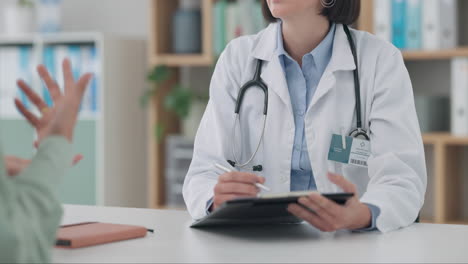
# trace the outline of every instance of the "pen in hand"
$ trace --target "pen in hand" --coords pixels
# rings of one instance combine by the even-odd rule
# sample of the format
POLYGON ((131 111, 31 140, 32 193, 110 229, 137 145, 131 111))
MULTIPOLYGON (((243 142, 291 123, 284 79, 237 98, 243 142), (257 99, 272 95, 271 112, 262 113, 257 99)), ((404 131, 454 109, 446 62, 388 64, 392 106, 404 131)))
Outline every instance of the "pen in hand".
MULTIPOLYGON (((215 167, 227 173, 233 172, 232 171, 232 170, 225 167, 219 164, 215 164, 215 167)), ((272 190, 271 189, 259 183, 255 183, 255 186, 263 190, 268 192, 272 190)))

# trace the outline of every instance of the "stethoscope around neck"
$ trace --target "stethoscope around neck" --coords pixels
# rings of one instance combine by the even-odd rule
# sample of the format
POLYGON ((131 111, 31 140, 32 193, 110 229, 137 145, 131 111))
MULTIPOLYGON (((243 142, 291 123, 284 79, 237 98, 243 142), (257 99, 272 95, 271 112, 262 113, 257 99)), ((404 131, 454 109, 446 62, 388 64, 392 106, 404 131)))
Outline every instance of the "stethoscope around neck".
MULTIPOLYGON (((266 122, 268 111, 268 86, 261 78, 263 61, 258 59, 253 79, 245 84, 241 87, 236 101, 235 110, 235 119, 230 140, 232 141, 231 150, 234 160, 228 160, 229 164, 234 167, 243 169, 248 167, 254 160, 258 152, 263 141, 266 127, 266 122), (236 129, 238 124, 240 124, 240 110, 246 93, 246 91, 254 87, 261 89, 264 94, 264 104, 262 130, 258 142, 251 156, 246 161, 241 162, 237 154, 235 149, 236 129)), ((356 48, 349 29, 346 24, 342 26, 346 34, 354 60, 356 67, 357 68, 353 71, 354 75, 355 101, 356 103, 355 107, 356 115, 356 129, 352 130, 349 134, 350 137, 370 140, 367 131, 363 129, 362 124, 361 106, 360 89, 360 85, 357 54, 356 48)), ((252 171, 257 172, 263 171, 263 165, 259 164, 252 166, 252 171)), ((242 146, 242 136, 239 144, 242 146)))

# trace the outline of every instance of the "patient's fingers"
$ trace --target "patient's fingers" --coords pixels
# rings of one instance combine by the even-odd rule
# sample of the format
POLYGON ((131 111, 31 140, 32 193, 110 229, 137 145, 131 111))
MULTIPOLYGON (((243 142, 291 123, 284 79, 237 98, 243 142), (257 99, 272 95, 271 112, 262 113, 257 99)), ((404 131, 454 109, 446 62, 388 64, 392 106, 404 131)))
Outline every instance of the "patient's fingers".
POLYGON ((18 110, 26 119, 33 127, 37 127, 39 124, 39 119, 32 113, 28 110, 20 100, 16 98, 14 101, 16 106, 18 110))
POLYGON ((29 99, 38 109, 38 110, 43 111, 43 109, 47 108, 48 107, 47 105, 38 94, 31 89, 23 80, 18 80, 17 83, 18 86, 24 93, 29 99))
POLYGON ((41 65, 37 67, 37 71, 42 79, 45 83, 47 87, 54 102, 55 102, 61 97, 61 93, 60 88, 57 83, 51 76, 49 72, 45 66, 41 65))

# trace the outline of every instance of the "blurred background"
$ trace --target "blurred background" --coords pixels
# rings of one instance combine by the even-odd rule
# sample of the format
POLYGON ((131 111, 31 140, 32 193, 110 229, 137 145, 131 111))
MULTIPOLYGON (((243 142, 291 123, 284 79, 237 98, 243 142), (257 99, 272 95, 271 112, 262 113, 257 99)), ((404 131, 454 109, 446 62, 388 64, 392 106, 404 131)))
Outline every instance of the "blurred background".
MULTIPOLYGON (((77 204, 185 209, 181 193, 183 181, 193 154, 193 140, 208 99, 209 83, 217 58, 230 40, 242 35, 256 33, 265 27, 259 0, 0 0, 0 136, 7 153, 27 158, 33 155, 34 132, 17 112, 13 104, 14 96, 24 100, 30 108, 34 109, 16 89, 15 80, 22 77, 51 104, 50 96, 35 72, 35 64, 44 63, 61 84, 60 62, 67 56, 72 60, 75 76, 88 71, 94 72, 96 77, 90 86, 83 102, 75 140, 75 150, 86 158, 71 170, 62 182, 60 197, 63 203, 77 204)), ((363 0, 361 17, 355 28, 373 33, 401 49, 414 86, 415 101, 425 145, 429 181, 425 204, 421 216, 424 222, 468 224, 468 19, 465 15, 468 11, 468 0, 363 0)))

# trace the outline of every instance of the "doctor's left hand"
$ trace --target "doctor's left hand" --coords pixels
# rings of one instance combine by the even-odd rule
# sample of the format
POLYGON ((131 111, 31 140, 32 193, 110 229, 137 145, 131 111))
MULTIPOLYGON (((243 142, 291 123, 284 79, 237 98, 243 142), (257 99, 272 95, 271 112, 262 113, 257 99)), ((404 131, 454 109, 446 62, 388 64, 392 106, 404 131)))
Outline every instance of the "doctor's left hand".
POLYGON ((307 197, 303 197, 299 199, 299 204, 291 204, 287 207, 289 212, 309 223, 320 230, 326 232, 332 232, 344 229, 351 230, 355 230, 369 227, 371 224, 371 212, 367 205, 360 202, 358 198, 356 186, 340 175, 332 174, 328 174, 329 179, 334 183, 343 189, 344 192, 355 193, 354 197, 348 200, 344 206, 339 205, 317 193, 312 194, 307 197))

